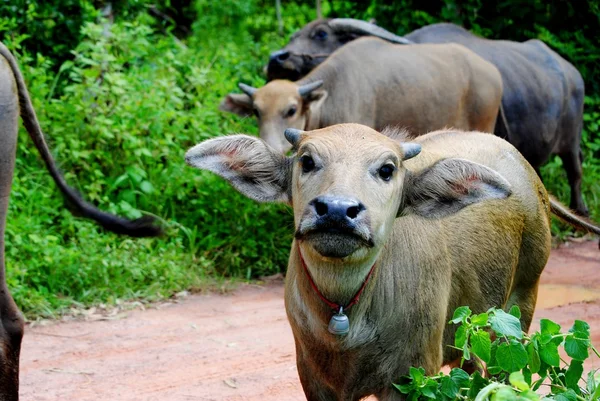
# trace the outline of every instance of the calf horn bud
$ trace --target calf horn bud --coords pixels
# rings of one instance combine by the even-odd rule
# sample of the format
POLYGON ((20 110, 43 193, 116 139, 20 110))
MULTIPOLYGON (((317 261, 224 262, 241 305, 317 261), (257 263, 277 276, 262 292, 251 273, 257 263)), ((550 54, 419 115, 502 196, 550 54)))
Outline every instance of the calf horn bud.
POLYGON ((329 21, 329 26, 336 31, 343 31, 357 33, 363 35, 375 36, 390 42, 400 44, 412 44, 413 42, 403 37, 394 34, 380 27, 365 21, 348 18, 336 18, 329 21))
POLYGON ((298 92, 300 96, 304 98, 305 97, 309 95, 310 93, 319 88, 323 85, 323 80, 317 80, 317 81, 303 85, 298 88, 298 92))
POLYGON ((403 153, 403 160, 407 160, 416 156, 420 153, 422 148, 420 144, 408 142, 409 143, 402 143, 401 145, 403 153))
POLYGON ((258 89, 251 86, 247 85, 243 83, 239 83, 238 86, 244 93, 251 97, 256 93, 258 89))
POLYGON ((287 141, 294 147, 296 147, 305 131, 293 128, 288 128, 284 131, 284 135, 287 141))

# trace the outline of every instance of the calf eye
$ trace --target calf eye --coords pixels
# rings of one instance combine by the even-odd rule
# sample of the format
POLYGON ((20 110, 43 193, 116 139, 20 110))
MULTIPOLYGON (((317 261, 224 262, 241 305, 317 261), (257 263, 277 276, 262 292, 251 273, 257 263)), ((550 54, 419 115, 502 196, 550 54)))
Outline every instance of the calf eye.
POLYGON ((319 30, 315 32, 314 37, 316 39, 322 41, 326 40, 328 36, 328 34, 326 31, 322 30, 319 30))
POLYGON ((315 169, 315 164, 313 158, 307 155, 305 155, 300 158, 300 161, 302 168, 303 173, 307 173, 315 169))
POLYGON ((292 106, 287 112, 285 117, 288 118, 292 117, 296 114, 297 108, 294 106, 292 106))
POLYGON ((395 170, 396 169, 394 165, 390 164, 386 164, 381 167, 380 168, 378 172, 379 176, 385 181, 389 181, 393 175, 393 174, 395 170))
POLYGON ((253 110, 253 114, 257 117, 255 118, 260 118, 260 114, 258 110, 256 108, 254 109, 253 110))

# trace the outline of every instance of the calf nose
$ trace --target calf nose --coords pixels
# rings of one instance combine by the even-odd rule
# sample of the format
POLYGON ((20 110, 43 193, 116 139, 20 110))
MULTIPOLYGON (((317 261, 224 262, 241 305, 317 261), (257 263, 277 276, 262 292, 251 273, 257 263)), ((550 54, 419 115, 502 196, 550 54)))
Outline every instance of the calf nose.
POLYGON ((271 52, 270 58, 270 62, 277 62, 281 63, 286 60, 290 57, 290 55, 289 51, 285 50, 280 50, 272 53, 271 52))
POLYGON ((311 201, 310 204, 314 209, 318 217, 340 222, 347 222, 349 223, 355 221, 366 208, 362 203, 354 199, 330 196, 320 196, 311 201))

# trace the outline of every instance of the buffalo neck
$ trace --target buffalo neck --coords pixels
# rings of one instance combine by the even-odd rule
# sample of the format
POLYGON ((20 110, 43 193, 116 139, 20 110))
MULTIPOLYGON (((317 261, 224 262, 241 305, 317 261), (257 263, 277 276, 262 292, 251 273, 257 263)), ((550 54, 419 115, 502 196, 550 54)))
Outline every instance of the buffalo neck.
MULTIPOLYGON (((377 260, 377 254, 359 262, 354 262, 348 258, 343 258, 347 260, 339 260, 320 257, 318 254, 307 245, 295 243, 292 252, 296 253, 297 265, 297 278, 307 284, 306 288, 312 293, 306 295, 311 299, 318 300, 325 308, 332 309, 318 298, 320 297, 310 285, 310 280, 305 274, 302 265, 302 258, 308 272, 320 294, 328 300, 336 304, 342 305, 346 305, 351 302, 362 286, 377 260)), ((374 276, 369 279, 374 281, 374 276)))

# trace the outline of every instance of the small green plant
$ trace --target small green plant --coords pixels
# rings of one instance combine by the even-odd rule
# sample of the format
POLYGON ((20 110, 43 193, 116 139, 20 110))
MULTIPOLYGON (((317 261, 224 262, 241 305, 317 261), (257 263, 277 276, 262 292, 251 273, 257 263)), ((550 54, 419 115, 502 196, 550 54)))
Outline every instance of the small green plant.
POLYGON ((591 352, 600 357, 597 349, 591 344, 589 324, 577 319, 567 333, 560 333, 561 325, 547 319, 540 320, 540 330, 530 335, 521 331, 519 308, 513 305, 509 313, 493 308, 484 313, 474 315, 467 305, 456 310, 450 324, 459 324, 455 337, 455 348, 462 351, 461 367, 466 360, 471 362, 480 369, 470 375, 460 368, 455 368, 447 375, 426 376, 423 368, 411 368, 408 375, 401 377, 398 383, 393 385, 402 393, 406 394, 409 401, 433 399, 437 400, 514 401, 528 400, 591 401, 600 400, 600 377, 597 370, 587 373, 587 379, 583 380, 583 362, 589 357, 591 352), (560 348, 572 359, 568 362, 561 357, 560 348), (480 372, 486 369, 490 377, 483 377, 480 372))

